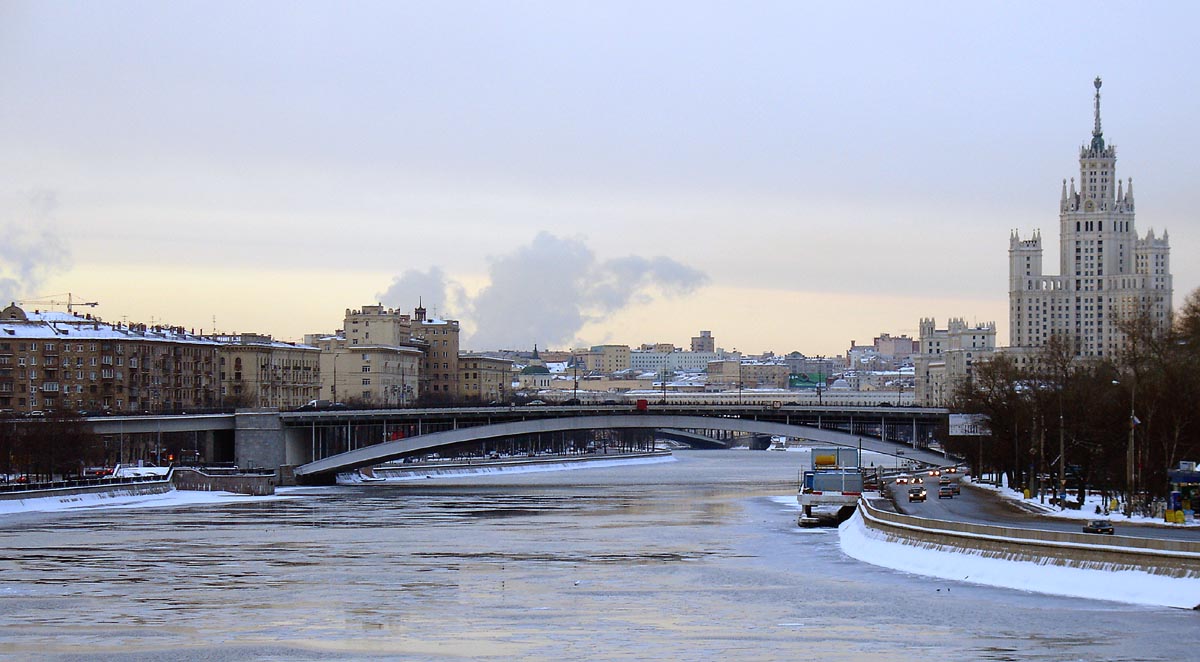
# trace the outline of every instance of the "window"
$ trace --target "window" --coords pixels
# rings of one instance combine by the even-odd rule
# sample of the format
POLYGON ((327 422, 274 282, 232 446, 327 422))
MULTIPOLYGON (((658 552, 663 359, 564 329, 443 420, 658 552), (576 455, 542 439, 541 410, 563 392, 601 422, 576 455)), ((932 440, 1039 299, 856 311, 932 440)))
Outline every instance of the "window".
POLYGON ((367 365, 363 365, 361 369, 362 373, 370 373, 371 371, 371 366, 367 365))

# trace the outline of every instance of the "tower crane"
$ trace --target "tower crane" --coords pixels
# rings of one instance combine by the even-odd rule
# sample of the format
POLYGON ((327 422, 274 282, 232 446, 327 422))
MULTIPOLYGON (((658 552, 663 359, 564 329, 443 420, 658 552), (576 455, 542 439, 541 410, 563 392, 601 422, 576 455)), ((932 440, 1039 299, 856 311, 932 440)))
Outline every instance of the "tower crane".
POLYGON ((94 301, 88 302, 75 301, 72 293, 65 293, 67 298, 66 301, 56 300, 55 297, 60 297, 64 294, 56 294, 36 299, 22 300, 15 302, 20 305, 65 305, 68 313, 73 313, 75 307, 95 307, 100 304, 94 301))

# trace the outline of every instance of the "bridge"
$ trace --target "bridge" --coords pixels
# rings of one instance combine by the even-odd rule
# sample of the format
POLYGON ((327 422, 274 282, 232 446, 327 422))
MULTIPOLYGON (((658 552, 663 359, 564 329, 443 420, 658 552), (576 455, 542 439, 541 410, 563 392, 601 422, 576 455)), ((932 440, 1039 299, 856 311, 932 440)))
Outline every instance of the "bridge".
POLYGON ((336 473, 391 460, 489 440, 584 430, 672 429, 778 435, 807 439, 819 443, 858 446, 860 438, 864 449, 923 462, 941 462, 940 456, 923 451, 939 427, 945 427, 948 410, 938 408, 771 405, 741 405, 651 404, 648 411, 636 411, 631 405, 480 407, 282 412, 271 409, 248 409, 229 414, 174 415, 88 418, 93 430, 101 435, 161 435, 171 432, 189 432, 202 456, 213 461, 232 461, 246 468, 294 465, 298 477, 319 482, 336 473))

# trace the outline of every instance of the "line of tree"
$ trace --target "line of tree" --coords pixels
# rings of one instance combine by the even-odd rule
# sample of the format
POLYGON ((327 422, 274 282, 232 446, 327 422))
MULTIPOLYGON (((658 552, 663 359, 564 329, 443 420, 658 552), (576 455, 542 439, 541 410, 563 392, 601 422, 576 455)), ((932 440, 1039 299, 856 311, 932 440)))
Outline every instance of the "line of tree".
POLYGON ((98 436, 91 432, 78 413, 69 411, 56 411, 43 418, 9 417, 0 419, 0 472, 5 476, 25 476, 29 483, 82 475, 87 467, 102 462, 104 450, 98 436))
MULTIPOLYGON (((1151 318, 1148 312, 1118 323, 1129 342, 1115 357, 1079 358, 1069 336, 1052 335, 1038 353, 1022 365, 1013 354, 1002 353, 975 366, 973 378, 959 385, 951 407, 961 412, 986 414, 992 435, 981 444, 984 467, 1006 474, 1010 487, 1057 491, 1061 444, 1067 491, 1091 489, 1113 494, 1126 493, 1130 429, 1134 439, 1135 492, 1147 498, 1166 496, 1169 472, 1182 460, 1200 460, 1200 288, 1189 295, 1182 309, 1165 323, 1151 318)), ((959 437, 949 441, 950 450, 972 458, 980 451, 975 441, 959 437)))

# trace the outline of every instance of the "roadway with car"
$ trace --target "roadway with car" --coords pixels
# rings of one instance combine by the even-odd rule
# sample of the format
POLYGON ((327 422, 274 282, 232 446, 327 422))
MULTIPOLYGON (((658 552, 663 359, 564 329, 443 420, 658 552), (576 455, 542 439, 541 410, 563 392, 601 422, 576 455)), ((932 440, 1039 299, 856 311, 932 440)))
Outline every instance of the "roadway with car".
MULTIPOLYGON (((910 479, 921 478, 921 484, 906 483, 897 484, 898 480, 888 481, 887 487, 899 511, 906 514, 934 519, 1077 533, 1081 532, 1088 520, 1074 519, 1060 519, 1028 513, 1011 502, 984 490, 962 487, 956 496, 939 498, 939 476, 931 476, 926 472, 909 474, 910 479), (925 487, 927 498, 923 501, 910 501, 908 494, 912 487, 925 487)), ((1104 518, 1112 521, 1116 535, 1123 536, 1180 540, 1200 540, 1200 528, 1194 527, 1185 528, 1123 523, 1119 515, 1114 514, 1104 518)), ((951 484, 957 484, 961 479, 961 474, 951 474, 951 484)))

